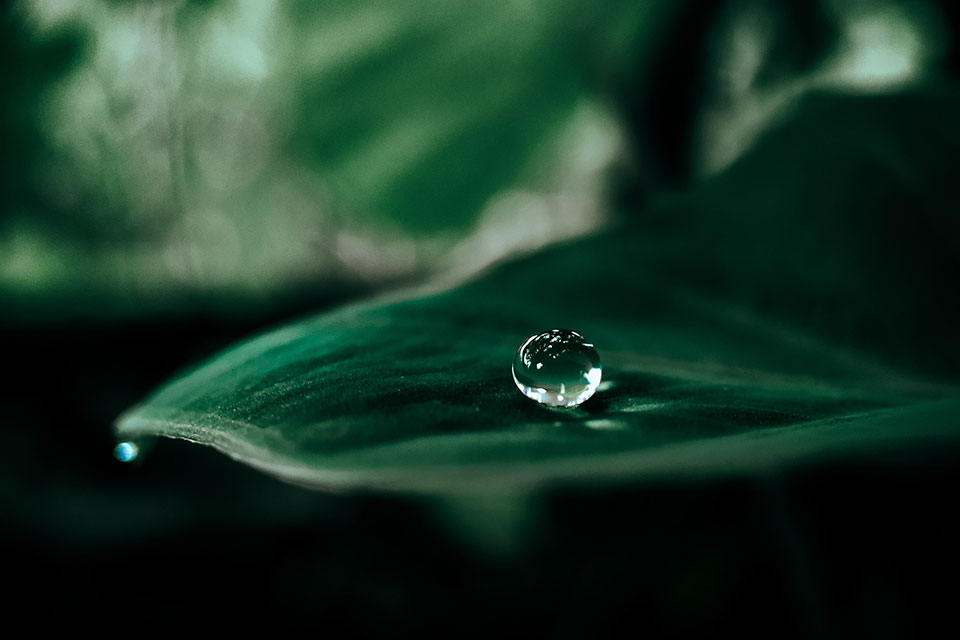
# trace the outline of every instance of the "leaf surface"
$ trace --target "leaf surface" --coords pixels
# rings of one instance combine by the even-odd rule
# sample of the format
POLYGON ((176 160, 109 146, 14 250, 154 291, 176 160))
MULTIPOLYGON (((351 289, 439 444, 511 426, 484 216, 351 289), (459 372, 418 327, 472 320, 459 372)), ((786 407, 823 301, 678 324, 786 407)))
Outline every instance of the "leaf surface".
POLYGON ((161 435, 201 442, 286 480, 323 489, 364 488, 432 492, 525 490, 548 483, 765 473, 792 463, 957 441, 960 403, 954 366, 958 352, 957 303, 942 275, 957 268, 956 193, 938 158, 958 140, 949 116, 957 104, 956 93, 930 92, 880 98, 814 96, 791 122, 769 135, 754 151, 717 178, 658 203, 622 227, 501 266, 475 282, 445 292, 361 303, 293 323, 239 345, 168 384, 117 422, 121 438, 161 435), (552 327, 574 328, 595 343, 604 362, 604 382, 595 397, 575 410, 539 407, 516 391, 509 371, 515 350, 527 336, 552 327), (935 114, 921 123, 910 119, 918 113, 935 114))

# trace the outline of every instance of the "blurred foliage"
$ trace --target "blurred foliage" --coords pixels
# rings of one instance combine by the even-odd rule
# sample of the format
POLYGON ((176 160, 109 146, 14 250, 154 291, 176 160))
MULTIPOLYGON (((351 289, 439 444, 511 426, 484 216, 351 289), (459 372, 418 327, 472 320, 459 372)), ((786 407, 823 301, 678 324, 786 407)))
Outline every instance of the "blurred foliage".
MULTIPOLYGON (((239 3, 222 1, 203 3, 24 2, 7 11, 7 29, 23 42, 16 58, 37 58, 41 42, 68 28, 82 39, 52 73, 14 76, 10 92, 24 94, 14 108, 33 141, 21 144, 31 153, 6 162, 11 181, 23 182, 36 201, 8 207, 0 281, 5 291, 40 297, 82 291, 81 299, 121 297, 134 308, 176 305, 178 292, 272 295, 294 286, 328 287, 342 281, 389 281, 438 268, 461 239, 478 225, 499 228, 497 238, 458 252, 478 266, 508 251, 583 232, 603 219, 603 174, 621 153, 619 131, 609 107, 588 87, 570 31, 586 10, 574 5, 459 3, 239 3), (520 197, 530 215, 505 215, 502 203, 520 197), (539 228, 518 242, 508 238, 533 223, 539 228)), ((621 43, 644 42, 637 33, 658 23, 664 2, 634 7, 613 1, 609 15, 594 15, 593 31, 616 23, 621 43)))
POLYGON ((662 2, 436 2, 137 2, 20 0, 2 9, 5 83, 3 184, 7 197, 0 215, 0 295, 8 317, 145 314, 209 306, 235 312, 313 290, 388 284, 411 278, 460 279, 501 258, 609 225, 616 201, 640 205, 660 189, 689 183, 729 165, 809 90, 892 92, 937 78, 951 45, 936 5, 926 2, 662 2))
POLYGON ((945 273, 960 273, 960 205, 953 168, 941 162, 960 142, 954 115, 960 107, 960 91, 952 88, 873 97, 812 95, 801 101, 795 119, 773 130, 741 161, 695 189, 660 200, 630 225, 509 264, 464 287, 408 300, 365 303, 298 322, 244 343, 166 386, 118 422, 120 438, 165 435, 212 445, 231 456, 290 481, 321 488, 364 487, 435 492, 526 490, 541 483, 759 473, 826 456, 866 454, 957 439, 960 304, 945 273), (518 394, 508 375, 513 352, 527 336, 553 326, 574 327, 602 352, 605 386, 579 409, 546 410, 518 394))

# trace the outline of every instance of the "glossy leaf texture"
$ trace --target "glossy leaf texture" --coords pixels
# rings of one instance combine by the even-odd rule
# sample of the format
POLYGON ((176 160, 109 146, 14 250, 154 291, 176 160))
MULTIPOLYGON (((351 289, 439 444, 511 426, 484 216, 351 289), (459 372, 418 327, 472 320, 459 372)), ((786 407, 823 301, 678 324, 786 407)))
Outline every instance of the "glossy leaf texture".
POLYGON ((960 144, 954 118, 960 99, 955 90, 933 88, 901 95, 876 97, 814 95, 804 100, 792 117, 725 172, 680 194, 664 197, 619 228, 501 266, 474 282, 445 292, 367 302, 304 319, 240 344, 169 383, 117 422, 120 437, 171 436, 203 443, 286 480, 321 489, 376 489, 433 493, 521 491, 549 484, 687 479, 733 474, 764 474, 788 465, 813 463, 834 456, 887 455, 958 442, 960 409, 956 364, 960 349, 960 309, 951 275, 960 272, 956 170, 947 160, 960 144), (604 361, 604 386, 577 410, 550 410, 516 392, 509 371, 516 347, 531 334, 554 327, 573 328, 592 340, 604 361))

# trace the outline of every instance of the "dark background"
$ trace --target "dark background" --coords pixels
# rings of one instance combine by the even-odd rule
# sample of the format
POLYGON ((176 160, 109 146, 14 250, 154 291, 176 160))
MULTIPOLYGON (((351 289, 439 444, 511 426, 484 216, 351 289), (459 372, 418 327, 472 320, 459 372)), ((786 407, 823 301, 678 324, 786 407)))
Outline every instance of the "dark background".
MULTIPOLYGON (((257 305, 240 303, 217 310, 186 295, 171 309, 139 314, 77 313, 77 299, 45 301, 40 315, 7 294, 0 323, 3 382, 0 389, 0 537, 3 547, 2 625, 11 630, 60 626, 127 632, 146 630, 243 629, 254 623, 315 635, 398 635, 426 631, 462 635, 511 634, 519 630, 552 637, 608 635, 699 636, 725 631, 758 633, 770 637, 913 637, 954 622, 959 564, 956 450, 917 450, 911 457, 835 458, 790 469, 779 477, 597 489, 555 489, 540 496, 532 529, 512 548, 485 548, 454 533, 435 504, 421 497, 368 494, 328 495, 286 485, 202 447, 179 441, 157 440, 131 465, 113 459, 112 420, 177 371, 262 328, 390 285, 349 282, 320 289, 293 287, 257 305)), ((668 32, 643 83, 597 74, 624 113, 635 145, 657 159, 650 171, 621 179, 611 197, 626 211, 641 210, 652 194, 690 181, 690 136, 705 73, 704 44, 725 2, 692 3, 667 22, 668 32)), ((63 64, 17 44, 17 15, 4 5, 3 58, 6 76, 4 188, 8 211, 41 197, 24 179, 22 155, 38 147, 26 116, 38 87, 63 64)), ((788 64, 799 68, 813 63, 833 34, 822 12, 804 3, 786 3, 788 64)), ((939 69, 943 79, 958 78, 957 10, 947 2, 936 5, 951 37, 939 69)))
POLYGON ((4 424, 2 432, 4 575, 6 585, 4 622, 10 630, 54 626, 124 629, 242 629, 255 622, 276 628, 327 633, 399 635, 423 630, 471 635, 500 634, 520 629, 557 637, 630 633, 675 636, 711 634, 722 628, 788 637, 905 637, 949 623, 957 595, 951 579, 960 567, 955 512, 957 479, 956 450, 917 451, 914 459, 836 460, 767 479, 600 490, 553 491, 544 496, 536 525, 517 550, 479 550, 454 534, 423 499, 374 495, 325 495, 280 483, 208 449, 163 439, 131 466, 113 460, 110 420, 182 364, 260 325, 193 319, 170 322, 5 331, 2 347, 11 375, 3 387, 4 424), (80 373, 62 359, 90 362, 80 373))

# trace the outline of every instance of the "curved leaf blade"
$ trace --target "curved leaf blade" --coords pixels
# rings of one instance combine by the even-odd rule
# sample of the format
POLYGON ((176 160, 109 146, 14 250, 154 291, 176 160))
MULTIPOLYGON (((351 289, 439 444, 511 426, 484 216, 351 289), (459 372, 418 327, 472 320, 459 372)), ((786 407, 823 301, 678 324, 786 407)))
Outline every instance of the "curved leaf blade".
MULTIPOLYGON (((960 394, 955 379, 943 374, 959 352, 953 328, 960 320, 948 286, 935 281, 941 267, 957 260, 949 173, 931 169, 918 186, 916 168, 923 163, 880 165, 869 198, 854 199, 835 178, 829 191, 803 191, 808 175, 791 164, 785 176, 775 161, 788 143, 796 152, 809 127, 822 127, 825 113, 833 114, 836 131, 850 133, 817 140, 799 155, 819 176, 824 157, 837 175, 855 175, 863 168, 863 132, 882 132, 890 149, 903 142, 901 133, 883 117, 897 121, 918 104, 927 112, 951 114, 955 94, 874 99, 817 98, 798 119, 720 177, 683 196, 663 201, 635 224, 509 264, 468 285, 439 294, 357 305, 297 322, 236 347, 173 382, 118 421, 121 436, 166 435, 204 443, 287 480, 319 488, 368 488, 434 492, 522 490, 548 483, 765 472, 783 465, 833 455, 858 455, 908 445, 957 442, 960 394), (575 328, 596 344, 604 361, 604 385, 594 398, 575 410, 549 410, 534 404, 515 391, 509 369, 515 349, 528 335, 555 326, 575 328), (904 234, 898 212, 882 210, 884 192, 896 207, 908 195, 936 240, 904 234), (882 125, 875 130, 845 126, 860 119, 864 108, 882 125), (864 239, 862 221, 870 218, 872 234, 864 239), (824 251, 833 278, 825 278, 824 251)), ((950 146, 957 136, 949 127, 931 140, 950 146)))

